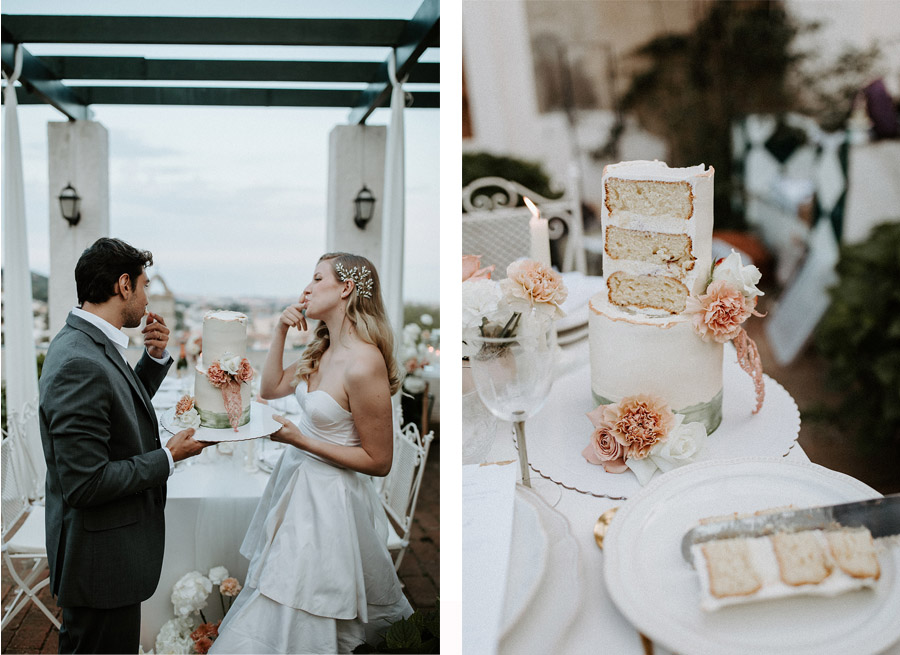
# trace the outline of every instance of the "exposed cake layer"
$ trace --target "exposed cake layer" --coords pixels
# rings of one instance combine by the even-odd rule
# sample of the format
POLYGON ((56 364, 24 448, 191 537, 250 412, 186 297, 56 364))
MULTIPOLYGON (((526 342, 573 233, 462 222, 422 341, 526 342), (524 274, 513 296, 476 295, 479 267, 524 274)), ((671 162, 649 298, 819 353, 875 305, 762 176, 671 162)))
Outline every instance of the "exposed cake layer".
MULTIPOLYGON (((689 291, 697 291, 705 284, 711 265, 713 214, 713 170, 702 165, 685 168, 669 168, 664 162, 634 161, 607 166, 604 170, 601 223, 604 242, 603 271, 608 279, 619 270, 632 276, 659 276, 662 268, 665 275, 680 280, 689 291)), ((622 306, 657 306, 646 302, 648 289, 644 288, 641 303, 620 299, 622 306)))
POLYGON ((616 271, 607 278, 608 297, 610 302, 620 307, 644 313, 648 310, 657 310, 674 314, 682 312, 685 308, 689 290, 683 283, 676 279, 665 275, 630 275, 622 271, 616 271))
POLYGON ((686 415, 685 422, 701 421, 709 434, 718 427, 722 416, 723 345, 715 342, 705 342, 698 338, 688 319, 680 315, 653 317, 632 314, 609 303, 604 291, 590 300, 589 343, 592 393, 596 402, 605 404, 617 402, 628 396, 647 393, 659 396, 677 413, 686 415))

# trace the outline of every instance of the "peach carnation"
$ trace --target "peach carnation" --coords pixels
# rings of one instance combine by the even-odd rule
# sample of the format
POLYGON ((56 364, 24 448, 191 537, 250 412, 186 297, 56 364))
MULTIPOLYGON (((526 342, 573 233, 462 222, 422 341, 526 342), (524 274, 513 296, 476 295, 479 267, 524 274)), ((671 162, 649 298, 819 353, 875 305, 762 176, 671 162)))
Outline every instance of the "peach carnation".
POLYGON ((242 588, 241 584, 233 577, 224 579, 220 586, 220 593, 225 596, 236 597, 242 588))
POLYGON ((210 638, 214 638, 218 636, 218 623, 206 622, 208 623, 201 623, 190 635, 191 639, 195 641, 205 637, 210 638))
POLYGON ((552 304, 558 307, 564 303, 567 297, 567 292, 562 276, 551 268, 533 260, 520 260, 511 263, 507 269, 507 279, 515 284, 507 285, 513 296, 534 303, 552 304))
POLYGON ((252 380, 254 373, 249 361, 247 358, 242 358, 239 369, 236 375, 236 378, 243 382, 248 382, 252 380))
POLYGON ((194 405, 194 398, 188 395, 184 395, 175 405, 175 415, 180 416, 192 409, 194 405))
POLYGON ((616 440, 626 448, 626 458, 642 459, 647 457, 653 447, 659 442, 665 440, 674 424, 675 416, 664 401, 657 397, 643 394, 625 398, 618 403, 606 406, 603 412, 603 420, 611 425, 611 431, 616 440))
POLYGON ((711 282, 706 293, 696 298, 692 296, 687 299, 685 312, 691 319, 695 330, 705 342, 711 340, 722 343, 735 339, 743 323, 754 313, 753 308, 738 289, 724 280, 711 282))
POLYGON ((481 268, 481 255, 462 255, 462 281, 483 279, 490 280, 495 267, 494 265, 481 268))
POLYGON ((603 466, 607 473, 622 473, 628 468, 625 462, 626 449, 614 436, 610 425, 603 420, 604 407, 600 406, 586 414, 595 427, 589 444, 582 453, 586 460, 590 463, 603 466))
POLYGON ((208 367, 206 375, 210 383, 217 388, 221 388, 227 384, 230 380, 230 376, 222 369, 218 362, 215 362, 208 367))
POLYGON ((194 650, 200 655, 205 655, 209 650, 214 642, 210 638, 206 637, 202 637, 194 641, 194 650))

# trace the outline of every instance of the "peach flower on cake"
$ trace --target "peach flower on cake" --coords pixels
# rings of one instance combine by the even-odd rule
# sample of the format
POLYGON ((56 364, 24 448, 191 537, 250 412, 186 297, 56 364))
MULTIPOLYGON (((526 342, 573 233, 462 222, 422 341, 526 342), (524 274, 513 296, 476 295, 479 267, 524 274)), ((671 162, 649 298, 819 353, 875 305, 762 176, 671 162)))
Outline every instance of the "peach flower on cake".
POLYGON ((605 471, 609 473, 622 473, 628 468, 625 462, 626 447, 617 440, 613 434, 611 425, 603 420, 605 406, 600 406, 586 414, 593 424, 594 428, 589 444, 582 453, 586 460, 590 463, 603 466, 605 471))
POLYGON ((674 415, 667 405, 662 399, 651 395, 643 394, 626 398, 618 403, 606 406, 603 415, 604 420, 612 426, 612 432, 618 442, 626 447, 627 459, 641 459, 647 457, 654 446, 661 440, 665 440, 675 421, 674 415))
POLYGON ((742 324, 755 312, 740 290, 725 280, 711 282, 706 293, 697 297, 691 296, 686 299, 685 314, 690 317, 695 330, 704 341, 713 341, 724 343, 735 338, 741 329, 742 324))
POLYGON ((566 316, 561 307, 568 295, 562 276, 551 268, 534 260, 525 259, 512 262, 507 269, 507 278, 501 281, 501 287, 510 300, 510 304, 514 306, 526 305, 547 313, 554 319, 566 316))

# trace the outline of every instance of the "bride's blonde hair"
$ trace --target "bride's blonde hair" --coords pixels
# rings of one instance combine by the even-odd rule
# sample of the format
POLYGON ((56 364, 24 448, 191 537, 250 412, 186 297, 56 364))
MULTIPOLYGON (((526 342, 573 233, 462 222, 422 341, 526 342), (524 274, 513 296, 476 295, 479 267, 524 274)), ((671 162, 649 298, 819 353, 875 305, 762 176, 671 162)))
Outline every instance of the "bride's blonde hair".
MULTIPOLYGON (((370 293, 360 294, 359 282, 364 280, 360 273, 354 281, 354 287, 346 301, 346 315, 362 340, 376 346, 381 351, 388 373, 391 396, 400 388, 401 378, 394 355, 394 337, 383 303, 378 275, 372 263, 366 257, 342 252, 324 254, 318 261, 330 261, 334 275, 338 280, 342 279, 338 271, 338 267, 345 271, 362 271, 364 266, 371 281, 370 293)), ((294 386, 302 379, 308 383, 311 374, 318 370, 321 357, 330 345, 330 334, 325 322, 320 322, 315 331, 313 339, 307 346, 299 361, 293 382, 294 386)))

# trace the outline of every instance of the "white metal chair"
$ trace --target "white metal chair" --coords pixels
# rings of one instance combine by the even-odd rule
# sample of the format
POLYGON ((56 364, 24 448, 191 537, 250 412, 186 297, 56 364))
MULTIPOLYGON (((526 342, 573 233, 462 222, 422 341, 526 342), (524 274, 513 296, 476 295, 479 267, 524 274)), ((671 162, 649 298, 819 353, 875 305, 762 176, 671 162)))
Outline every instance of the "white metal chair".
POLYGON ((521 197, 526 196, 538 206, 542 217, 548 219, 551 241, 563 244, 560 261, 554 261, 561 271, 579 270, 585 272, 585 260, 581 206, 577 193, 569 190, 560 199, 548 199, 514 181, 498 177, 484 177, 474 181, 462 189, 462 201, 464 212, 462 216, 462 244, 463 254, 480 255, 482 266, 495 265, 493 280, 506 277, 506 268, 512 262, 524 256, 529 256, 531 247, 530 210, 518 204, 521 197))
POLYGON ((4 628, 29 602, 34 603, 49 619, 58 630, 60 623, 52 613, 37 596, 38 592, 49 584, 48 565, 45 538, 45 514, 43 505, 30 503, 18 481, 15 450, 19 446, 16 435, 3 437, 0 453, 0 465, 2 469, 2 558, 10 573, 16 589, 14 597, 5 608, 0 629, 4 628), (21 575, 15 564, 23 561, 31 565, 31 570, 21 575))
POLYGON ((412 528, 413 518, 424 473, 428 454, 434 435, 431 431, 422 437, 416 425, 409 423, 401 429, 395 430, 393 462, 390 473, 384 479, 380 492, 381 501, 389 520, 389 532, 387 544, 389 550, 397 553, 394 563, 398 571, 409 544, 409 539, 412 528))

